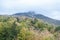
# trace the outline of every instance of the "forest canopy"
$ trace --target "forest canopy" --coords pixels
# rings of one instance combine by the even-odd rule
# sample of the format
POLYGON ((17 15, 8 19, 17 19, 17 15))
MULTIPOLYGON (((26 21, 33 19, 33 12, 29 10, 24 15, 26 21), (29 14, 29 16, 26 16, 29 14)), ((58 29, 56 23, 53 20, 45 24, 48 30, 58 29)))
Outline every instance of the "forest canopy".
POLYGON ((35 18, 31 18, 23 16, 19 17, 9 16, 0 16, 0 40, 60 40, 60 26, 56 26, 52 24, 47 23, 49 22, 44 22, 43 20, 35 18))

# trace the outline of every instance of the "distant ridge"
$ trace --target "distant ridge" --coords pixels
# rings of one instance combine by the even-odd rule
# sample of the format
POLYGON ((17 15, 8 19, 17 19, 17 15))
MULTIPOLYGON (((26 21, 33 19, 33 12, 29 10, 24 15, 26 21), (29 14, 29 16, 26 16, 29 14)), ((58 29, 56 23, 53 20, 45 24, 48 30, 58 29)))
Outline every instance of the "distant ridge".
POLYGON ((41 14, 35 14, 35 12, 26 12, 22 13, 17 13, 12 15, 15 16, 24 16, 36 18, 41 19, 46 22, 57 25, 60 25, 60 20, 56 20, 45 16, 41 14))

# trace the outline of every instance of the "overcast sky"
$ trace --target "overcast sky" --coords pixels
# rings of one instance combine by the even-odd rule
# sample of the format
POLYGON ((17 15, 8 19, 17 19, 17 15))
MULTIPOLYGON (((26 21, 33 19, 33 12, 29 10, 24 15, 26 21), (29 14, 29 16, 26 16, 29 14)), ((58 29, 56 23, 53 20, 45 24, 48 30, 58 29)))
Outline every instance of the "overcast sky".
POLYGON ((38 13, 42 14, 51 18, 60 20, 60 0, 0 0, 0 14, 6 15, 7 14, 11 14, 15 13, 22 12, 35 11, 37 13, 38 13))

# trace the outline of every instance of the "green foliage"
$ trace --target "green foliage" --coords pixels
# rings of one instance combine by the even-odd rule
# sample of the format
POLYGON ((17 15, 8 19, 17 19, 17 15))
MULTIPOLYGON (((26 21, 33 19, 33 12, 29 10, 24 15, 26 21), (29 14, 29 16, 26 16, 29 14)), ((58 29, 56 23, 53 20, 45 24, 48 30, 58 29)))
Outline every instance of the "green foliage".
POLYGON ((59 26, 57 27, 56 27, 55 31, 60 31, 60 26, 59 26))
POLYGON ((39 19, 36 19, 36 18, 20 17, 20 18, 10 17, 10 16, 0 16, 0 40, 56 40, 54 38, 55 37, 55 34, 54 34, 55 32, 54 31, 57 31, 60 30, 60 27, 56 27, 55 29, 53 25, 50 25, 51 24, 46 23, 39 19), (47 30, 47 31, 44 31, 44 30, 47 30), (46 35, 47 34, 47 35, 46 35), (46 37, 45 37, 46 36, 46 37))

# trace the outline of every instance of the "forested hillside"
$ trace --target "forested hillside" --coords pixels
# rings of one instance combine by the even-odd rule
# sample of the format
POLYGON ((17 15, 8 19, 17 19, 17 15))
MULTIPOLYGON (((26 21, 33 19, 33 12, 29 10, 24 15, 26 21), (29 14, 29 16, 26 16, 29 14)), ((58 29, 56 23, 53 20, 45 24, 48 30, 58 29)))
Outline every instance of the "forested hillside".
POLYGON ((21 12, 23 13, 17 13, 12 15, 14 16, 18 16, 16 17, 21 16, 27 16, 28 17, 41 19, 46 22, 57 25, 60 25, 60 20, 53 19, 48 17, 41 14, 38 14, 34 12, 21 12))
POLYGON ((60 26, 56 26, 48 23, 49 22, 44 22, 43 20, 35 18, 32 18, 24 16, 17 17, 11 16, 0 16, 0 40, 60 40, 60 26))

